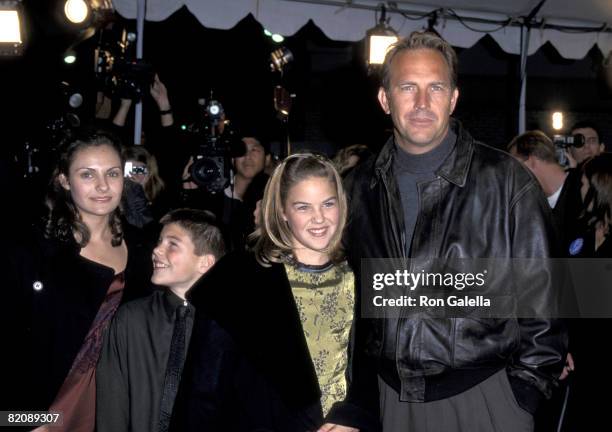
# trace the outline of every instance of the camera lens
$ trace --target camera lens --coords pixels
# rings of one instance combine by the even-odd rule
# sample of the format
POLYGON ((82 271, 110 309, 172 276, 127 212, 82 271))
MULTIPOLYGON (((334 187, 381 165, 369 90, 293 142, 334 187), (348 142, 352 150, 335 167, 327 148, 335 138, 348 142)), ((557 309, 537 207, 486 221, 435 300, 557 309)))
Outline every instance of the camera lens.
POLYGON ((141 174, 145 175, 149 172, 148 171, 147 167, 143 166, 134 166, 131 171, 132 175, 141 174))
POLYGON ((584 135, 580 134, 576 134, 572 136, 574 137, 573 141, 572 146, 576 148, 580 148, 584 146, 585 142, 585 138, 584 135))
POLYGON ((220 110, 218 105, 211 105, 209 109, 210 114, 214 116, 219 114, 220 110))
POLYGON ((219 181, 219 179, 223 179, 221 168, 217 162, 209 158, 201 158, 194 162, 191 168, 191 176, 194 182, 200 186, 208 189, 219 181))

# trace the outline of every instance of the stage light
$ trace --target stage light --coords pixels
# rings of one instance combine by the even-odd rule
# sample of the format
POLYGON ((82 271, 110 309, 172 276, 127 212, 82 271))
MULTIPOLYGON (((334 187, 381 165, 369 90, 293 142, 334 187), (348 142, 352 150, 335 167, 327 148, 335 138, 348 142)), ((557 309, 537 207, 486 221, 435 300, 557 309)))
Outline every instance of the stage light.
POLYGON ((16 10, 0 10, 0 42, 7 43, 22 43, 21 39, 20 26, 19 16, 16 10))
POLYGON ((559 130, 563 129, 563 113, 561 112, 554 112, 552 115, 552 126, 554 130, 559 130))
POLYGON ((77 54, 72 51, 68 51, 65 55, 64 58, 64 62, 68 64, 74 64, 77 58, 76 55, 77 54))
POLYGON ((394 35, 377 35, 373 34, 369 36, 369 40, 368 61, 369 65, 379 65, 383 63, 386 54, 389 47, 397 41, 398 37, 394 35))
POLYGON ((293 54, 288 48, 284 47, 280 47, 272 52, 270 56, 270 66, 272 71, 280 72, 282 73, 286 65, 287 65, 294 60, 293 54))
POLYGON ((66 17, 71 23, 78 24, 82 23, 86 20, 90 13, 88 4, 83 0, 66 0, 64 7, 64 12, 66 17))
POLYGON ((21 54, 23 47, 22 21, 23 17, 23 10, 19 1, 0 1, 0 55, 17 55, 21 54))
POLYGON ((383 3, 381 6, 381 14, 377 25, 366 32, 366 53, 368 61, 367 62, 369 66, 381 65, 384 61, 387 51, 392 44, 398 41, 398 34, 387 24, 386 13, 386 9, 383 3))
POLYGON ((272 37, 272 33, 269 30, 265 29, 264 30, 264 34, 268 37, 272 37))
POLYGON ((284 37, 282 35, 278 34, 273 34, 271 37, 274 42, 278 43, 282 43, 284 41, 284 37))

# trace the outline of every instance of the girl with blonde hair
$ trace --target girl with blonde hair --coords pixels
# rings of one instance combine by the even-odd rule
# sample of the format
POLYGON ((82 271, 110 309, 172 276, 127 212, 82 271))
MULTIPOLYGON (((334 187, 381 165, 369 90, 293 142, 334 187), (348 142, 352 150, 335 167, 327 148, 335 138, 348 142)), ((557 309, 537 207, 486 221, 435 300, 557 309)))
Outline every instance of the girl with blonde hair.
POLYGON ((309 153, 290 155, 275 170, 266 187, 260 209, 260 225, 253 235, 255 244, 252 252, 233 252, 222 259, 192 291, 191 300, 198 311, 190 349, 193 360, 187 363, 183 382, 187 383, 177 414, 183 430, 197 430, 198 425, 209 424, 211 417, 221 421, 226 430, 265 430, 315 431, 326 422, 357 427, 352 424, 357 417, 343 401, 347 390, 348 350, 355 305, 353 274, 343 259, 341 240, 347 213, 346 198, 339 175, 329 158, 309 153), (230 360, 207 364, 200 359, 221 358, 230 360), (218 401, 214 413, 208 408, 211 396, 218 401), (221 377, 212 383, 209 376, 221 377), (219 345, 228 347, 220 354, 219 345), (211 338, 217 341, 214 347, 210 342, 211 338))

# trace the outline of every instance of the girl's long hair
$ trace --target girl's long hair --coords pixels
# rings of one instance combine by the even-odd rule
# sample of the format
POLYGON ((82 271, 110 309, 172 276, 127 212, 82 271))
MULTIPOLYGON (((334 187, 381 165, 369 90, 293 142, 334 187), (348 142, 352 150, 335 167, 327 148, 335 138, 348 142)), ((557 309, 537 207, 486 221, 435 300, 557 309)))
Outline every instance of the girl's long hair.
POLYGON ((340 262, 343 258, 341 240, 346 221, 347 209, 346 197, 339 174, 330 160, 324 156, 311 153, 302 153, 289 156, 276 168, 265 189, 260 208, 260 225, 250 238, 255 241, 254 250, 257 261, 262 265, 268 266, 272 263, 296 261, 293 252, 293 236, 290 228, 283 217, 283 211, 290 189, 301 181, 314 177, 326 179, 332 183, 336 191, 339 209, 339 217, 337 229, 333 235, 328 246, 325 250, 333 262, 340 262))
POLYGON ((583 219, 591 227, 600 224, 608 224, 612 223, 612 154, 602 154, 592 159, 585 164, 583 168, 583 172, 589 183, 589 188, 584 201, 584 206, 583 219))

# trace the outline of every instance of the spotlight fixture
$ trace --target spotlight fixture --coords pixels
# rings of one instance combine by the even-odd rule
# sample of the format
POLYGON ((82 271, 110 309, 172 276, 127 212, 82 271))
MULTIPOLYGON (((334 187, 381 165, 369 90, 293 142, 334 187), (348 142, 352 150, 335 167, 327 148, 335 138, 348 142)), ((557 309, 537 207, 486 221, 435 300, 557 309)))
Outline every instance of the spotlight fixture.
POLYGON ((5 1, 0 0, 0 55, 20 55, 23 50, 23 22, 23 9, 20 1, 13 0, 5 1))
POLYGON ((87 3, 83 0, 66 0, 64 7, 64 13, 66 17, 71 23, 76 24, 81 24, 87 19, 90 14, 90 9, 87 3))
POLYGON ((288 64, 293 61, 294 58, 292 52, 287 48, 283 46, 273 51, 270 56, 270 66, 272 71, 283 72, 284 67, 288 64))
POLYGON ((60 32, 77 35, 78 39, 82 40, 86 39, 94 34, 97 28, 102 28, 113 19, 113 6, 111 0, 64 0, 57 2, 55 9, 55 17, 57 21, 61 26, 60 32))
POLYGON ((552 115, 552 128, 557 131, 563 129, 563 113, 561 112, 554 112, 552 115))
POLYGON ((211 100, 206 108, 207 111, 210 117, 215 118, 220 118, 221 114, 223 113, 223 109, 221 105, 218 101, 214 100, 211 100))
POLYGON ((64 56, 64 62, 68 64, 74 64, 77 58, 76 53, 72 50, 70 50, 66 52, 64 56))
POLYGON ((284 41, 284 37, 282 35, 278 34, 272 34, 272 36, 271 37, 274 42, 278 43, 282 43, 284 41))
POLYGON ((376 26, 366 32, 366 53, 368 66, 373 66, 382 64, 389 46, 398 41, 398 34, 388 25, 386 15, 386 7, 382 3, 381 8, 380 18, 376 26))

